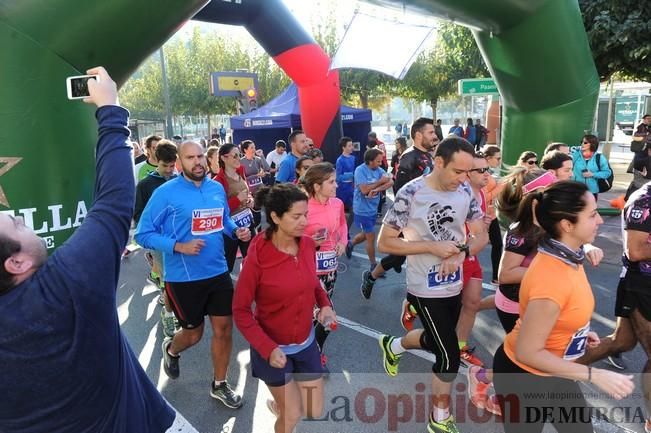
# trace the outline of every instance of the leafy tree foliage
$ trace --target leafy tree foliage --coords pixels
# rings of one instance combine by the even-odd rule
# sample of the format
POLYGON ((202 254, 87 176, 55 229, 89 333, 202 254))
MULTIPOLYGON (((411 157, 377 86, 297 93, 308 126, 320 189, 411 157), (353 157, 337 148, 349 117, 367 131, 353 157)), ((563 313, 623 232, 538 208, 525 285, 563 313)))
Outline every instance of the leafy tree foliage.
POLYGON ((615 73, 625 78, 647 81, 651 81, 651 9, 649 1, 629 0, 578 0, 599 76, 603 82, 615 73))

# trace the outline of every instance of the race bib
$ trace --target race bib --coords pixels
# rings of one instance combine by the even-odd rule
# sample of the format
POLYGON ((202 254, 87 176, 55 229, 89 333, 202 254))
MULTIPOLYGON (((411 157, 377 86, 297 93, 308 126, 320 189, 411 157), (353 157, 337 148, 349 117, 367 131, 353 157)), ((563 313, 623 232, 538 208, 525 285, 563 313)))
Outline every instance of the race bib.
POLYGON ((223 228, 223 216, 224 208, 216 208, 214 209, 197 209, 192 211, 192 222, 191 231, 192 235, 206 235, 221 231, 223 228))
POLYGON ((580 357, 585 353, 587 342, 587 335, 590 330, 590 324, 588 323, 583 327, 578 330, 572 337, 564 353, 563 358, 567 360, 571 360, 576 359, 580 357))
POLYGON ((337 256, 335 251, 323 251, 325 252, 317 251, 316 254, 316 266, 317 274, 326 274, 335 271, 337 268, 338 263, 337 256))
POLYGON ((247 178, 247 183, 249 187, 250 188, 256 188, 260 186, 262 186, 263 182, 262 178, 258 175, 247 178))
POLYGON ((235 224, 240 228, 246 228, 252 225, 253 221, 253 215, 251 209, 248 208, 236 214, 232 215, 232 219, 235 224))
POLYGON ((459 282, 461 277, 461 269, 459 268, 454 272, 444 277, 438 272, 439 265, 435 265, 437 266, 432 267, 428 273, 428 289, 439 289, 440 287, 449 285, 455 283, 459 282))

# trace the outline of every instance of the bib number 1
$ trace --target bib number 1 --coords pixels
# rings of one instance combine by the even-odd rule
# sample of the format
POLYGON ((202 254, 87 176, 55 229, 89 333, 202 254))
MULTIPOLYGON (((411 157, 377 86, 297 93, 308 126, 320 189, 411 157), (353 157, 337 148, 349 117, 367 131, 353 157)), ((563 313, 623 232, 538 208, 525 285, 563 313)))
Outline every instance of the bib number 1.
POLYGON ((566 348, 563 358, 566 360, 571 360, 576 359, 582 356, 585 352, 587 344, 587 336, 590 330, 589 323, 575 332, 566 348))

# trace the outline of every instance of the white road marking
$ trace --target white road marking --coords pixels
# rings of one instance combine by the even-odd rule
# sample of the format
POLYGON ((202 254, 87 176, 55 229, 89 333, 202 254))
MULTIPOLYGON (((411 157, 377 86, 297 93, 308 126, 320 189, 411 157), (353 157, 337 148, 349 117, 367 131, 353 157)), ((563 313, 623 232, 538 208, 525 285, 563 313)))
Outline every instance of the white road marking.
POLYGON ((127 298, 128 299, 118 306, 117 310, 119 322, 120 326, 124 324, 127 320, 129 316, 129 307, 132 300, 133 300, 134 294, 132 294, 127 298))
POLYGON ((158 322, 156 322, 150 331, 147 339, 139 355, 138 360, 144 370, 146 371, 150 363, 156 346, 158 326, 158 322))

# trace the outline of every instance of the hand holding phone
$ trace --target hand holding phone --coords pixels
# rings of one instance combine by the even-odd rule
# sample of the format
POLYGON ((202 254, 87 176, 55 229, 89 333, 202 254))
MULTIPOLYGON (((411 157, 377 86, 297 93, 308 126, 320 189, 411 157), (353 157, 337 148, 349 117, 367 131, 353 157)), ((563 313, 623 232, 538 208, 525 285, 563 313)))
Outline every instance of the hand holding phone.
POLYGON ((82 75, 78 76, 71 76, 66 79, 67 93, 68 99, 72 100, 79 99, 83 99, 89 97, 90 95, 88 87, 88 80, 92 78, 99 82, 100 80, 99 75, 82 75))
MULTIPOLYGON (((103 67, 99 66, 86 71, 88 75, 83 79, 88 96, 82 96, 84 102, 94 104, 98 107, 109 105, 119 105, 117 94, 117 86, 103 67)), ((69 77, 72 87, 72 80, 80 77, 69 77)), ((79 91, 83 91, 85 86, 80 86, 79 91)), ((69 96, 72 96, 72 89, 69 89, 69 96)), ((80 99, 80 97, 74 97, 74 99, 80 99)))

